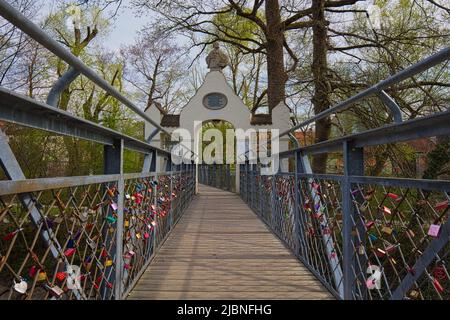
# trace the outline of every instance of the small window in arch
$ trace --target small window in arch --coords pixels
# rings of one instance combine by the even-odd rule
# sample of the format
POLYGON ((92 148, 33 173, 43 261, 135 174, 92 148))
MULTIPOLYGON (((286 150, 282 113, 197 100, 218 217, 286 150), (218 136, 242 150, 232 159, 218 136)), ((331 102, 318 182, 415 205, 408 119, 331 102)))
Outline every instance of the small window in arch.
POLYGON ((228 100, 226 96, 220 93, 212 93, 207 95, 206 95, 203 100, 203 105, 207 108, 213 110, 218 110, 222 109, 226 107, 228 103, 228 100))

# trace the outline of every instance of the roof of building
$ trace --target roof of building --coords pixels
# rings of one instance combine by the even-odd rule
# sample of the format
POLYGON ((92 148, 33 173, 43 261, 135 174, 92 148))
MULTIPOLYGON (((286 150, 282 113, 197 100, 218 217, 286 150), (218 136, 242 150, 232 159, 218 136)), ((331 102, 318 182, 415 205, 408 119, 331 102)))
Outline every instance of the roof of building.
POLYGON ((166 127, 173 127, 177 128, 180 127, 180 115, 166 114, 164 114, 161 121, 161 126, 166 127))
POLYGON ((268 114, 253 114, 251 118, 251 125, 271 125, 273 124, 272 119, 272 115, 268 114))

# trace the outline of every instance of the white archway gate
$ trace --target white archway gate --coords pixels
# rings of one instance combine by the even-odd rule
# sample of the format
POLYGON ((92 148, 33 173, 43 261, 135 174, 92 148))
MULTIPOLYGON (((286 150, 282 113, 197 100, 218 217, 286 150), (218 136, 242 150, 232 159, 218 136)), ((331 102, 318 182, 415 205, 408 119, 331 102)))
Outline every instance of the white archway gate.
MULTIPOLYGON (((161 126, 172 132, 180 127, 187 130, 192 138, 189 145, 194 146, 194 151, 197 155, 201 153, 199 144, 194 145, 194 141, 199 141, 198 137, 202 131, 203 123, 218 120, 225 121, 233 125, 235 129, 241 129, 245 131, 252 129, 256 130, 265 129, 269 130, 276 129, 284 131, 290 128, 290 110, 283 102, 272 111, 272 124, 265 124, 251 125, 251 113, 249 109, 243 102, 234 92, 232 88, 228 83, 223 73, 216 68, 207 74, 203 83, 196 93, 182 110, 180 114, 172 117, 172 121, 164 121, 164 119, 171 116, 163 115, 159 109, 155 106, 150 107, 146 112, 153 119, 161 119, 161 126)), ((287 150, 289 146, 289 137, 284 137, 280 142, 280 152, 287 150)), ((151 124, 146 123, 145 133, 146 137, 150 137, 155 128, 151 124)), ((239 166, 236 164, 236 191, 239 192, 239 166)), ((151 142, 156 146, 161 147, 161 138, 158 134, 151 142)), ((198 169, 197 171, 197 183, 198 181, 198 169)))

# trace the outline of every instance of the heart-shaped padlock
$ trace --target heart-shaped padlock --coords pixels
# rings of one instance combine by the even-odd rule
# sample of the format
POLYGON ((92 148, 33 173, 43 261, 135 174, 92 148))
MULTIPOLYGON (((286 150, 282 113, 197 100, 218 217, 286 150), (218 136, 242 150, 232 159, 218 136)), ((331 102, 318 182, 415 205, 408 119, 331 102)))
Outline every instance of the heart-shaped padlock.
POLYGON ((22 278, 20 282, 16 282, 14 279, 14 288, 17 292, 21 294, 25 294, 27 292, 28 286, 27 282, 24 280, 22 278))

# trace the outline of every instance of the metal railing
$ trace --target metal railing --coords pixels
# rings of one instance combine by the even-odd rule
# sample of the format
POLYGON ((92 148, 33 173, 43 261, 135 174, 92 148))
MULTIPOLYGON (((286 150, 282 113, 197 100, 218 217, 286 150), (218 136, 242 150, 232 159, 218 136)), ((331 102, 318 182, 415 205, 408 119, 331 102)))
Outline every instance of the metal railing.
POLYGON ((450 258, 450 181, 373 177, 365 177, 364 149, 368 147, 432 137, 450 135, 450 110, 421 118, 403 122, 396 110, 395 103, 383 90, 388 87, 450 59, 450 46, 433 56, 422 61, 334 107, 281 134, 280 137, 332 114, 343 110, 372 95, 378 95, 382 101, 388 105, 394 116, 395 123, 374 129, 283 152, 279 156, 292 162, 294 172, 284 172, 280 169, 276 176, 261 175, 261 166, 247 162, 240 167, 240 196, 284 243, 338 299, 448 299, 450 292, 449 262, 450 258), (313 174, 308 158, 314 154, 339 152, 343 154, 344 175, 313 174))
POLYGON ((230 165, 207 165, 203 164, 198 166, 198 177, 199 183, 210 186, 218 188, 223 190, 232 192, 236 192, 236 175, 234 167, 230 165))
MULTIPOLYGON (((0 164, 9 180, 0 181, 0 300, 23 299, 33 300, 52 299, 64 300, 77 299, 121 299, 126 298, 184 212, 195 194, 196 167, 191 163, 177 166, 173 165, 170 152, 153 146, 147 141, 142 141, 75 116, 67 112, 0 87, 0 120, 48 132, 94 142, 104 146, 104 175, 77 177, 50 178, 30 180, 26 178, 8 142, 7 138, 0 129, 0 164), (124 174, 124 149, 144 154, 145 162, 141 173, 124 174), (159 167, 164 160, 164 168, 159 167)), ((0 0, 0 15, 66 62, 78 73, 83 75, 161 131, 166 132, 157 123, 87 66, 6 2, 0 0)))
POLYGON ((0 299, 119 299, 125 298, 153 258, 187 207, 195 192, 195 171, 192 165, 176 171, 157 174, 151 173, 29 180, 25 181, 6 181, 0 182, 0 294, 0 299), (80 267, 79 288, 71 289, 70 266, 80 267), (39 213, 40 222, 37 226, 31 215, 34 209, 39 213), (49 241, 44 241, 42 235, 44 229, 49 235, 49 241), (57 256, 51 254, 51 247, 56 248, 57 256), (25 194, 30 201, 24 200, 25 194))
POLYGON ((280 173, 274 176, 260 175, 256 165, 243 165, 241 172, 241 197, 270 228, 337 298, 356 299, 447 299, 450 291, 449 276, 449 244, 450 230, 448 221, 450 181, 426 181, 406 179, 322 175, 295 173, 280 173), (370 289, 372 277, 377 270, 381 272, 380 289, 370 289))

